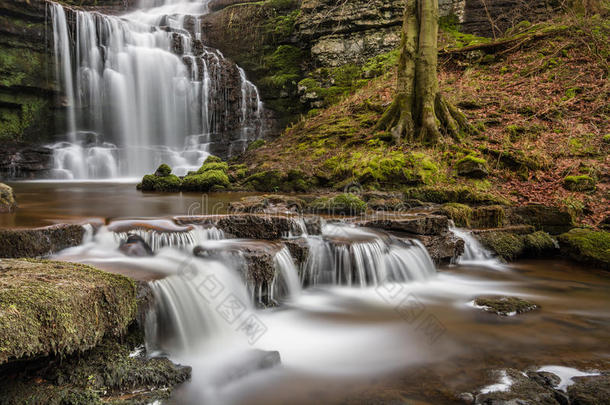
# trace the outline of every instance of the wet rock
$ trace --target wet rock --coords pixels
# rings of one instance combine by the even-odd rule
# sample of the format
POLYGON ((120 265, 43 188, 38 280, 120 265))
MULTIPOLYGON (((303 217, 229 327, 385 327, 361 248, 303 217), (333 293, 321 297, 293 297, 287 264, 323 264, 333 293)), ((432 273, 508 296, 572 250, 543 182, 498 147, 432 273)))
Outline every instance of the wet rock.
POLYGON ((143 335, 134 327, 130 333, 123 337, 120 344, 117 339, 106 337, 100 344, 91 350, 62 358, 51 356, 27 362, 11 369, 0 378, 1 404, 47 404, 52 405, 75 404, 88 404, 101 405, 107 403, 131 405, 158 403, 169 399, 174 387, 187 381, 191 375, 191 368, 174 364, 166 358, 148 358, 143 347, 143 335))
POLYGON ((538 305, 517 297, 501 296, 497 297, 491 296, 486 296, 484 297, 478 297, 474 300, 474 304, 485 311, 497 314, 503 316, 511 316, 531 311, 539 308, 538 305))
POLYGON ((5 213, 14 211, 17 206, 13 190, 10 186, 6 185, 7 184, 0 183, 0 213, 5 213))
POLYGON ((529 378, 533 380, 539 384, 543 386, 555 387, 559 385, 561 381, 560 377, 552 373, 543 371, 530 371, 526 373, 529 378))
POLYGON ((610 404, 610 373, 606 372, 598 376, 576 377, 573 378, 574 384, 569 386, 567 390, 571 405, 595 405, 610 404))
POLYGON ((81 244, 85 231, 81 225, 67 224, 60 224, 47 227, 28 229, 0 229, 0 257, 9 258, 30 258, 47 256, 58 251, 81 244))
POLYGON ((436 264, 449 263, 454 259, 464 253, 465 244, 463 239, 456 237, 452 232, 445 232, 439 235, 417 235, 416 237, 423 243, 431 257, 436 264))
POLYGON ((482 178, 487 177, 489 173, 488 170, 486 161, 484 159, 478 158, 472 156, 468 156, 457 162, 457 172, 459 176, 467 177, 472 178, 482 178))
POLYGON ((603 230, 598 231, 591 229, 586 229, 574 229, 559 236, 558 239, 562 252, 573 259, 581 262, 590 264, 606 270, 610 270, 610 232, 603 230))
POLYGON ((488 405, 561 405, 566 404, 562 399, 563 395, 551 387, 541 385, 529 378, 525 374, 518 370, 512 369, 508 369, 500 372, 499 384, 482 388, 480 393, 476 396, 475 404, 488 405))
POLYGON ((51 149, 45 147, 19 143, 9 143, 3 142, 0 148, 0 178, 15 179, 23 179, 46 178, 50 176, 53 168, 53 153, 51 149))
POLYGON ((253 196, 241 198, 239 202, 231 202, 229 205, 230 212, 241 213, 285 213, 289 212, 298 213, 302 212, 306 204, 305 201, 297 197, 282 195, 264 195, 260 196, 253 196))
POLYGON ((566 211, 557 207, 547 206, 540 204, 530 204, 524 206, 511 208, 506 210, 506 214, 508 223, 514 225, 525 224, 534 226, 536 229, 540 229, 553 235, 565 232, 574 227, 573 217, 566 211))
POLYGON ((475 400, 475 398, 473 394, 468 392, 464 392, 457 395, 457 398, 465 404, 473 404, 475 400))
POLYGON ((246 214, 236 214, 234 215, 220 215, 216 216, 212 215, 204 216, 180 217, 175 218, 176 223, 184 225, 193 224, 212 225, 237 238, 254 239, 275 240, 280 239, 291 234, 296 235, 300 235, 302 230, 302 223, 298 217, 264 215, 246 214))
POLYGON ((361 225, 367 227, 384 229, 385 230, 403 232, 419 235, 440 235, 447 232, 449 223, 448 218, 444 216, 438 215, 415 214, 408 216, 402 216, 394 218, 388 217, 382 217, 366 220, 359 223, 361 225))
POLYGON ((305 263, 309 254, 309 246, 306 239, 302 238, 295 239, 285 240, 283 242, 290 252, 291 255, 294 260, 297 267, 305 263))
POLYGON ((151 248, 141 236, 133 234, 129 234, 126 240, 121 241, 119 248, 119 251, 128 256, 136 257, 140 257, 153 256, 154 254, 151 248))
POLYGON ((104 336, 121 336, 136 316, 136 286, 132 280, 120 275, 107 273, 86 265, 54 261, 2 259, 0 263, 0 339, 2 346, 0 353, 0 364, 15 360, 55 354, 64 355, 89 349, 99 344, 104 336))

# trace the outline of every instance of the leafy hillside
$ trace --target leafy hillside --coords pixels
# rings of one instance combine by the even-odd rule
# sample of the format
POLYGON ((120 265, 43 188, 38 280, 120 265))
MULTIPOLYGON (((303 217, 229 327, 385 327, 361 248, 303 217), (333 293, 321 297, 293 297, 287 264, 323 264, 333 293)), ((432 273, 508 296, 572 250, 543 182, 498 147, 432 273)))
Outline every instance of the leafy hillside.
POLYGON ((405 190, 425 186, 443 189, 463 186, 514 204, 533 202, 564 206, 587 223, 596 224, 607 214, 609 183, 610 120, 609 45, 610 21, 599 17, 581 18, 564 16, 553 21, 534 25, 523 22, 504 38, 493 40, 458 33, 445 21, 441 42, 439 79, 444 93, 465 112, 473 126, 474 134, 433 146, 395 144, 389 133, 376 130, 375 126, 382 113, 392 100, 395 81, 396 51, 374 58, 362 68, 342 67, 318 72, 299 84, 303 97, 310 97, 317 105, 332 104, 326 108, 314 109, 275 140, 264 144, 259 143, 238 160, 248 167, 240 166, 242 187, 269 190, 268 185, 250 181, 254 172, 258 179, 264 174, 269 178, 300 179, 293 191, 303 192, 318 189, 340 190, 355 183, 366 189, 379 190, 405 190))

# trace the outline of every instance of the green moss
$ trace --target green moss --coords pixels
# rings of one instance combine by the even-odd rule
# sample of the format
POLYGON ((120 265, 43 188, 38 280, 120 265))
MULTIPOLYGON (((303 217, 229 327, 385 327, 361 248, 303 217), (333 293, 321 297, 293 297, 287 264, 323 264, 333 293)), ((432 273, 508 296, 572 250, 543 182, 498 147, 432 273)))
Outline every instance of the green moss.
POLYGON ((213 155, 209 155, 204 162, 204 164, 217 163, 222 163, 223 161, 221 158, 213 155))
POLYGON ((484 307, 485 311, 496 313, 496 314, 505 316, 513 314, 519 314, 533 310, 539 307, 535 304, 517 297, 506 297, 479 297, 475 299, 475 303, 477 306, 484 307))
POLYGON ((196 173, 199 174, 205 173, 205 172, 214 170, 216 171, 227 172, 229 167, 228 163, 224 162, 212 162, 208 163, 207 160, 198 170, 196 173))
POLYGON ((13 359, 52 354, 65 355, 78 351, 84 351, 100 343, 104 336, 121 336, 135 317, 137 304, 135 282, 123 276, 104 272, 87 265, 41 260, 17 260, 3 259, 0 265, 0 347, 0 364, 13 359))
POLYGON ((592 191, 596 191, 596 183, 594 179, 587 175, 579 175, 577 176, 568 176, 564 178, 563 185, 567 190, 581 192, 592 191))
POLYGON ((325 197, 316 199, 309 204, 309 210, 316 213, 327 213, 347 215, 358 215, 366 211, 367 207, 367 204, 354 194, 342 194, 331 198, 325 197))
POLYGON ((556 249, 557 245, 556 241, 547 233, 542 231, 537 231, 537 232, 530 234, 524 236, 525 252, 526 250, 527 255, 534 257, 539 257, 547 253, 556 249))
POLYGON ((597 231, 590 229, 573 229, 568 232, 563 234, 558 237, 559 242, 563 251, 576 260, 599 266, 607 270, 610 269, 610 232, 606 231, 597 231))
POLYGON ((505 214, 504 207, 500 205, 489 205, 491 206, 478 207, 472 211, 471 220, 471 226, 474 228, 498 228, 504 225, 505 218, 505 214))
POLYGON ((411 188, 404 190, 405 199, 414 199, 427 202, 432 202, 441 204, 450 202, 454 202, 466 204, 476 204, 491 205, 496 204, 509 206, 510 202, 501 197, 486 193, 474 191, 468 187, 434 186, 421 186, 423 187, 411 188))
POLYGON ((180 190, 182 184, 182 180, 178 177, 170 174, 166 176, 146 175, 143 177, 142 182, 138 185, 138 189, 145 191, 172 192, 175 192, 180 190))
MULTIPOLYGON (((182 184, 182 189, 186 191, 191 191, 204 192, 221 190, 230 186, 230 181, 226 171, 211 169, 200 173, 188 175, 184 177, 182 184)), ((210 163, 210 165, 216 165, 220 163, 210 163)))
POLYGON ((171 174, 172 170, 170 166, 166 164, 161 164, 157 169, 155 173, 155 175, 163 177, 165 176, 169 176, 171 174))
POLYGON ((466 205, 457 203, 446 203, 441 208, 441 212, 452 220, 453 220, 456 226, 461 227, 470 227, 470 218, 472 214, 472 208, 466 205))
POLYGON ((262 139, 258 139, 248 145, 247 150, 248 151, 256 150, 257 149, 265 145, 266 141, 262 139))
POLYGON ((602 141, 607 144, 610 144, 610 134, 607 134, 603 136, 602 141))

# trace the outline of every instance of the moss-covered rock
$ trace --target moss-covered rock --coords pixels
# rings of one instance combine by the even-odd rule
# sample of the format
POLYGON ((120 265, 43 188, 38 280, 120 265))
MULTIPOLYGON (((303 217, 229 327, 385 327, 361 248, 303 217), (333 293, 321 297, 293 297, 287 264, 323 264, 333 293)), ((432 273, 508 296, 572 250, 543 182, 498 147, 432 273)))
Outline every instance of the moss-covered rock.
POLYGON ((0 265, 0 364, 14 360, 54 354, 65 355, 89 349, 99 344, 104 336, 121 336, 135 317, 137 309, 136 294, 136 284, 130 279, 120 275, 107 273, 86 265, 53 261, 33 260, 1 260, 0 265))
POLYGON ((472 214, 472 208, 467 205, 458 203, 447 203, 442 206, 439 211, 441 214, 445 215, 452 220, 457 227, 471 227, 470 221, 472 214))
POLYGON ((231 212, 238 212, 257 213, 264 212, 268 213, 275 212, 286 212, 290 211, 297 212, 302 212, 307 203, 304 200, 298 197, 282 195, 264 195, 260 196, 252 196, 241 198, 239 202, 233 202, 228 205, 231 212))
POLYGON ((138 189, 144 191, 173 192, 179 191, 183 181, 178 177, 171 174, 172 168, 166 164, 161 164, 157 169, 153 175, 145 175, 142 180, 137 186, 138 189))
POLYGON ((491 312, 503 316, 509 316, 531 311, 540 307, 535 304, 517 297, 501 296, 487 296, 485 297, 478 297, 474 300, 474 304, 487 312, 491 312))
POLYGON ((587 175, 580 175, 576 176, 568 176, 564 178, 563 183, 563 187, 571 191, 583 192, 594 191, 596 190, 596 181, 591 177, 587 175))
POLYGON ((14 211, 17 206, 13 190, 10 186, 6 185, 7 184, 0 183, 0 213, 5 213, 14 211))
POLYGON ((505 220, 505 214, 504 207, 500 205, 493 205, 489 206, 478 207, 472 210, 471 218, 470 220, 472 228, 499 228, 504 226, 505 220))
POLYGON ((492 251, 506 261, 511 261, 525 257, 544 257, 556 252, 557 245, 554 239, 547 233, 540 231, 530 234, 522 234, 504 231, 500 228, 499 230, 479 233, 477 235, 484 246, 492 251))
MULTIPOLYGON (((230 186, 230 181, 226 172, 222 170, 211 169, 201 172, 203 173, 192 174, 184 177, 182 184, 182 189, 186 191, 192 191, 203 192, 223 190, 230 186)), ((218 163, 213 163, 209 165, 218 165, 218 163)))
POLYGON ((530 204, 512 208, 506 210, 507 218, 508 222, 513 225, 522 224, 531 225, 538 229, 545 231, 553 235, 565 232, 574 227, 574 220, 571 214, 566 210, 562 208, 540 204, 530 204))
POLYGON ((243 184, 246 188, 250 188, 254 190, 267 192, 272 191, 278 191, 282 183, 282 176, 281 172, 276 170, 270 171, 263 171, 255 173, 248 177, 244 180, 243 184))
POLYGON ((148 404, 156 401, 169 399, 173 387, 188 380, 191 371, 190 367, 177 366, 165 358, 147 358, 142 350, 143 339, 139 331, 134 328, 121 344, 115 339, 105 338, 100 345, 84 353, 63 358, 59 363, 55 357, 46 358, 30 362, 25 371, 21 370, 17 375, 6 375, 0 381, 0 404, 51 404, 55 405, 80 404, 86 405, 108 403, 125 405, 148 404))
POLYGON ((510 205, 509 201, 501 197, 488 193, 475 191, 468 187, 458 186, 423 186, 421 187, 411 188, 404 190, 404 199, 414 199, 426 202, 430 202, 442 204, 447 203, 453 203, 491 205, 510 205))
POLYGON ((590 229, 578 228, 580 229, 573 229, 568 232, 561 235, 558 238, 562 251, 573 259, 600 267, 610 271, 610 232, 606 231, 597 231, 590 229))
POLYGON ((354 194, 341 194, 334 197, 321 197, 311 202, 308 207, 311 212, 320 213, 326 213, 348 215, 358 215, 365 212, 367 208, 367 204, 354 194))
POLYGON ((484 159, 478 158, 471 155, 468 155, 457 162, 456 166, 458 175, 460 176, 472 178, 482 178, 487 177, 489 173, 487 163, 484 159))
POLYGON ((81 225, 73 224, 58 224, 47 227, 27 229, 16 229, 12 228, 0 229, 0 257, 7 258, 31 258, 47 256, 58 251, 81 244, 85 231, 81 225))

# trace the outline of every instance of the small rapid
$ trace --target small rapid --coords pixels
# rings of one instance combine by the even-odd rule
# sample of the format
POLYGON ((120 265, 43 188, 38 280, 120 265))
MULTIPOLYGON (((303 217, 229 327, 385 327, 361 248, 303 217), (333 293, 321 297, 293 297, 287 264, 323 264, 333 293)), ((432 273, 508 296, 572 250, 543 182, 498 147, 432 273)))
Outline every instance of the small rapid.
POLYGON ((464 253, 455 260, 457 264, 464 264, 482 266, 498 269, 504 269, 506 266, 491 252, 483 247, 479 241, 468 231, 454 227, 450 227, 450 231, 457 237, 464 241, 464 253))

